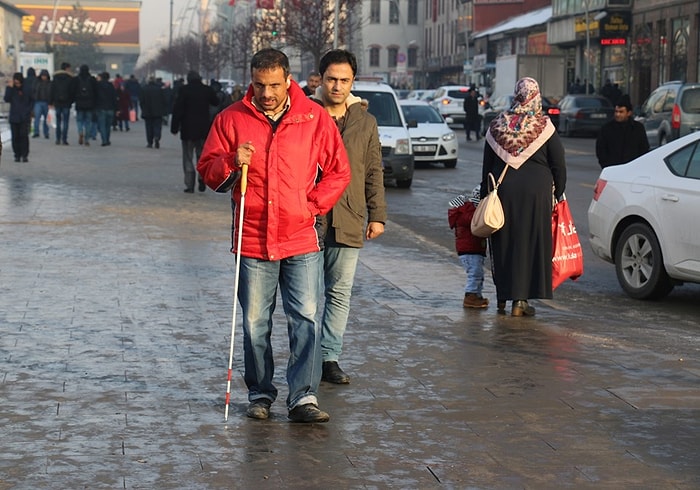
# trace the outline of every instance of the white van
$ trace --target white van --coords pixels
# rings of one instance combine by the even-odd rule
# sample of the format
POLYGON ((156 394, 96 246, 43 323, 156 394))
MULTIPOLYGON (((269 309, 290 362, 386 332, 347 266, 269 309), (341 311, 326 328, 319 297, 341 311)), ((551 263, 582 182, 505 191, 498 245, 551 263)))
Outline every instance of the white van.
POLYGON ((407 124, 399 107, 398 99, 393 89, 387 83, 370 81, 356 81, 353 85, 352 94, 368 101, 368 110, 376 118, 379 131, 379 137, 382 148, 382 160, 384 172, 384 181, 395 181, 398 188, 410 188, 414 171, 414 161, 407 124))

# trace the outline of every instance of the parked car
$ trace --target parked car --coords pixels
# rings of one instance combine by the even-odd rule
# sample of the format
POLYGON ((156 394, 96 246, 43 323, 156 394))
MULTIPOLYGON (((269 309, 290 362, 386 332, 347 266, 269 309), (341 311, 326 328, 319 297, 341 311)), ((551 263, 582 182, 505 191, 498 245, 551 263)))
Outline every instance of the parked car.
POLYGON ((413 100, 401 100, 400 106, 405 118, 411 126, 415 120, 415 127, 408 127, 415 161, 420 162, 443 163, 446 168, 456 168, 458 156, 458 143, 455 132, 448 125, 452 118, 445 120, 434 107, 423 101, 413 100))
MULTIPOLYGON (((488 128, 493 119, 501 112, 510 108, 513 102, 514 95, 510 95, 491 97, 486 104, 486 108, 482 113, 482 118, 481 135, 485 135, 488 128)), ((542 106, 543 110, 550 118, 556 128, 559 124, 559 116, 560 112, 557 104, 547 97, 542 97, 542 106)))
POLYGON ((562 98, 558 105, 560 113, 558 131, 567 136, 571 136, 575 133, 580 133, 584 132, 596 135, 605 124, 613 118, 614 114, 614 108, 608 99, 602 96, 592 95, 570 94, 562 98))
POLYGON ((691 132, 700 130, 700 83, 684 83, 677 81, 665 83, 656 88, 644 102, 634 118, 643 124, 647 133, 647 137, 652 148, 661 146, 670 141, 685 135, 691 132))
POLYGON ((620 285, 630 297, 640 299, 656 299, 664 297, 677 285, 686 282, 700 283, 700 228, 697 224, 700 217, 700 132, 695 132, 660 147, 626 164, 607 167, 601 171, 588 212, 590 243, 595 254, 614 265, 620 285))
POLYGON ((422 100, 427 102, 431 101, 436 90, 428 89, 417 89, 419 90, 414 90, 409 93, 406 99, 413 100, 422 100))
POLYGON ((454 124, 463 124, 465 119, 465 112, 463 107, 464 99, 468 96, 469 86, 461 85, 448 85, 439 87, 435 91, 431 105, 436 108, 441 115, 445 118, 449 117, 452 118, 454 124))
POLYGON ((378 127, 382 153, 382 163, 384 171, 384 181, 395 181, 398 188, 410 188, 414 171, 414 158, 411 147, 408 126, 399 107, 399 100, 394 90, 387 83, 370 81, 356 81, 353 85, 352 94, 368 101, 368 111, 376 118, 378 127))

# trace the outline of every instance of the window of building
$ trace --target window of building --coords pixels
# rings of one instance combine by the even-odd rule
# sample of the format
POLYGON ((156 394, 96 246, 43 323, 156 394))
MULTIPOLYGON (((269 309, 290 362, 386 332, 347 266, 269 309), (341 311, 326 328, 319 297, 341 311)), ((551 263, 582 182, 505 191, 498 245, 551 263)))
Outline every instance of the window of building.
POLYGON ((689 34, 689 19, 686 17, 672 19, 672 35, 670 79, 677 80, 685 80, 687 77, 688 51, 689 34))
POLYGON ((409 68, 416 68, 417 66, 417 57, 418 49, 415 47, 409 47, 407 53, 407 64, 409 68))
POLYGON ((369 57, 369 66, 374 67, 378 67, 380 63, 379 60, 379 53, 380 51, 378 47, 372 47, 370 48, 369 57))
POLYGON ((387 60, 389 69, 390 68, 394 68, 397 66, 398 48, 393 46, 388 48, 387 47, 388 60, 387 60))
POLYGON ((399 24, 399 13, 398 0, 390 0, 389 5, 389 23, 392 24, 399 24))
POLYGON ((418 25, 418 0, 408 0, 408 10, 407 15, 408 13, 407 23, 410 25, 418 25))
POLYGON ((377 24, 381 22, 381 7, 380 0, 371 0, 370 9, 370 23, 377 24))

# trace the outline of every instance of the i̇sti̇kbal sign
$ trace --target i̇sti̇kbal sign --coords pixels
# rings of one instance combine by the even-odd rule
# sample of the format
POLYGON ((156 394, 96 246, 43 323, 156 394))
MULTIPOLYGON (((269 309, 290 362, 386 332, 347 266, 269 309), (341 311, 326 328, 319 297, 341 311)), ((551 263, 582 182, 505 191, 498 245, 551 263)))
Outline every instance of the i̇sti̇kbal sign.
POLYGON ((73 6, 57 7, 55 17, 52 5, 23 4, 16 6, 30 14, 22 18, 22 25, 24 33, 24 40, 27 44, 36 43, 44 43, 53 33, 53 43, 62 44, 68 42, 60 35, 80 30, 87 32, 93 32, 99 36, 98 46, 103 47, 113 46, 128 47, 139 47, 139 8, 119 8, 81 7, 86 15, 84 22, 74 16, 73 6))

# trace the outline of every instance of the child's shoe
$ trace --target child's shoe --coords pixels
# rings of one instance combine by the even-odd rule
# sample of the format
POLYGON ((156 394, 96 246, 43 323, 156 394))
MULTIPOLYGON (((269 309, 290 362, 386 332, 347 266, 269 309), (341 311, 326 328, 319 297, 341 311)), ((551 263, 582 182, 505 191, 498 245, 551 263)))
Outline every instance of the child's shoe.
POLYGON ((480 294, 472 293, 466 293, 464 297, 463 304, 463 308, 484 308, 488 307, 489 301, 480 294))

